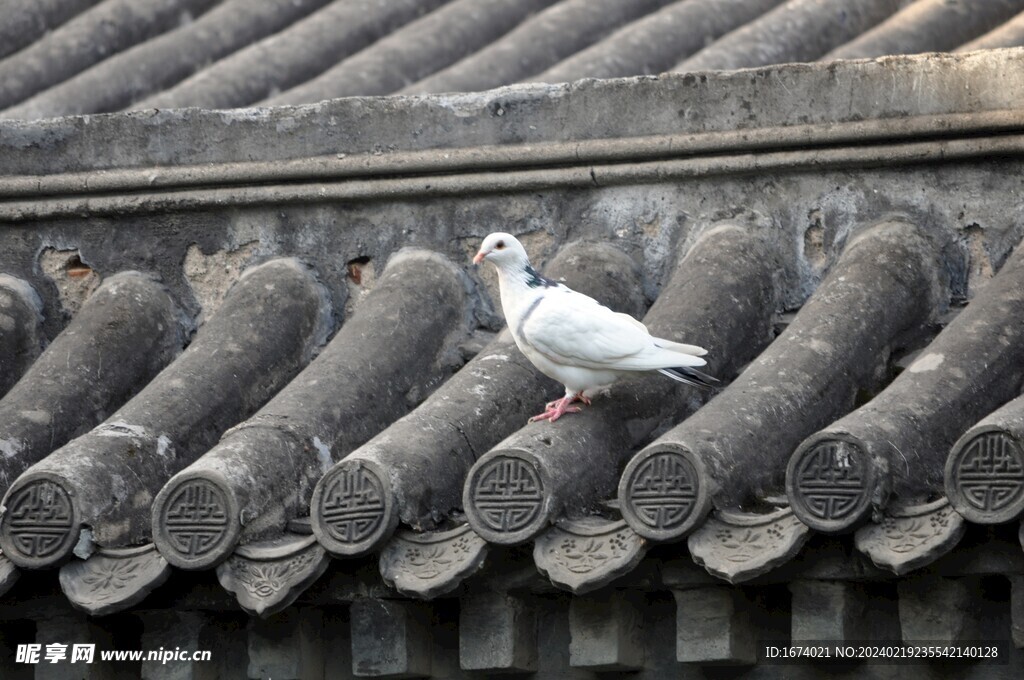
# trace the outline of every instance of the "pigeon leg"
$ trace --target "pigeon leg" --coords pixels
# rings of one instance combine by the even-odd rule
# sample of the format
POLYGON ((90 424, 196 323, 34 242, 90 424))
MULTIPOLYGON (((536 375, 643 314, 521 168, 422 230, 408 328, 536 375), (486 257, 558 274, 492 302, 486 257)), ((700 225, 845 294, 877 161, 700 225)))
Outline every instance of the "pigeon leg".
POLYGON ((564 399, 568 399, 570 404, 574 401, 583 401, 588 406, 590 406, 592 402, 589 396, 584 396, 583 392, 578 392, 570 396, 567 394, 560 399, 556 399, 553 401, 549 401, 545 403, 544 408, 550 411, 558 406, 564 399))
POLYGON ((569 403, 576 401, 580 401, 587 405, 591 405, 592 403, 591 399, 585 396, 584 396, 582 392, 576 394, 570 395, 567 394, 563 399, 556 400, 546 403, 545 408, 547 410, 552 410, 556 408, 558 404, 562 402, 565 399, 569 399, 569 403))
POLYGON ((548 420, 553 423, 559 418, 566 413, 573 413, 582 411, 579 407, 570 406, 573 402, 579 398, 578 395, 567 395, 561 399, 548 404, 545 412, 529 418, 530 423, 543 420, 548 420))

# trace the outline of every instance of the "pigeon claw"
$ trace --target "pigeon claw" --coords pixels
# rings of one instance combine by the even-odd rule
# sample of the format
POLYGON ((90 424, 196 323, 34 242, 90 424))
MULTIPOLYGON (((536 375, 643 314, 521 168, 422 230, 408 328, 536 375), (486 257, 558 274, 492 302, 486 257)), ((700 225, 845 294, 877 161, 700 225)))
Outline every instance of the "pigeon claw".
POLYGON ((553 409, 537 415, 530 418, 527 422, 531 423, 546 420, 553 422, 557 420, 563 415, 567 413, 577 413, 581 411, 581 408, 573 406, 562 409, 553 409))
POLYGON ((581 407, 571 406, 574 401, 578 400, 590 405, 590 400, 580 395, 565 396, 561 399, 547 403, 545 412, 532 417, 527 421, 530 423, 546 420, 554 422, 567 413, 576 413, 582 411, 581 407))

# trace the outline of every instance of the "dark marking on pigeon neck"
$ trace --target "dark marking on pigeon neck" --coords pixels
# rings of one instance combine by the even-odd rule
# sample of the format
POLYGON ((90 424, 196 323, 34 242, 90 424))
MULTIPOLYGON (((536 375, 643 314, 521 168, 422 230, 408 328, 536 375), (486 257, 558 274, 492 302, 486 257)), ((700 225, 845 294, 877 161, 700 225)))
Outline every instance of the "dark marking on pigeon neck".
POLYGON ((525 338, 524 333, 524 327, 526 322, 544 298, 539 296, 533 300, 533 301, 521 317, 514 333, 520 338, 525 338))
POLYGON ((526 265, 525 272, 527 277, 526 282, 527 286, 531 288, 543 287, 546 288, 558 286, 558 283, 541 275, 534 269, 530 265, 526 265))

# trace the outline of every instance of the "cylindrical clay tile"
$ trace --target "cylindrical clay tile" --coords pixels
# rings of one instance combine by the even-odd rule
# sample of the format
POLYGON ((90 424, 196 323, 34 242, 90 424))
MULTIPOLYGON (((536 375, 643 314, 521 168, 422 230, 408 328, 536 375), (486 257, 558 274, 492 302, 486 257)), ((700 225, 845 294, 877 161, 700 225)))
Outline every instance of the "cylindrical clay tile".
POLYGON ((216 62, 170 89, 135 103, 131 109, 182 107, 227 108, 247 105, 302 83, 402 26, 443 4, 446 0, 335 0, 331 4, 276 34, 242 49, 216 62))
POLYGON ((4 4, 3 20, 0 24, 0 59, 23 48, 79 13, 96 4, 98 0, 7 0, 4 4))
POLYGON ((836 46, 844 44, 892 14, 900 6, 900 0, 865 0, 853 4, 845 0, 789 0, 789 1, 746 25, 730 33, 676 66, 675 71, 723 70, 752 67, 796 61, 813 61, 836 46))
MULTIPOLYGON (((426 393, 446 376, 452 362, 447 354, 466 332, 467 298, 462 272, 440 255, 420 250, 404 250, 394 256, 373 289, 360 303, 359 309, 314 362, 253 417, 228 432, 215 447, 168 482, 153 504, 152 520, 155 543, 168 562, 185 570, 212 567, 227 557, 241 540, 247 542, 283 534, 289 520, 307 513, 313 487, 331 465, 415 406, 416 395, 426 393)), ((368 485, 355 490, 356 503, 372 503, 380 491, 368 485)))
POLYGON ((3 492, 24 470, 76 436, 89 430, 141 389, 181 351, 187 336, 187 320, 163 286, 138 272, 123 272, 109 277, 94 291, 74 317, 0 403, 0 488, 3 492))
MULTIPOLYGON (((467 471, 482 453, 526 422, 539 408, 545 396, 559 391, 554 382, 536 370, 517 348, 507 329, 417 409, 395 423, 333 467, 315 487, 310 510, 313 530, 321 544, 334 554, 344 556, 363 555, 375 549, 393 533, 399 521, 419 529, 433 528, 461 506, 462 490, 467 471)), ((548 275, 617 309, 636 313, 643 305, 639 268, 627 255, 607 244, 575 243, 562 248, 546 270, 548 275)))
POLYGON ((261 105, 289 105, 315 102, 331 98, 390 94, 447 66, 490 43, 514 27, 532 13, 552 4, 554 0, 453 0, 430 14, 398 30, 328 70, 310 81, 263 101, 261 105))
MULTIPOLYGON (((1019 396, 980 420, 956 441, 946 460, 944 471, 944 486, 946 495, 955 509, 969 521, 985 524, 1000 523, 1012 520, 1024 513, 1024 397, 1019 396)), ((1024 249, 1018 244, 1018 249, 982 294, 984 298, 972 302, 960 316, 966 314, 975 304, 986 303, 980 312, 989 311, 993 316, 992 321, 1002 324, 994 329, 999 332, 991 341, 996 343, 996 352, 1008 345, 1016 351, 1010 360, 995 368, 998 380, 1010 383, 1001 391, 1004 395, 1008 387, 1014 395, 1020 391, 1021 373, 1024 361, 1019 347, 1024 311, 1020 309, 1024 271, 1024 249)))
POLYGON ((623 27, 605 39, 526 80, 551 83, 568 82, 584 78, 608 78, 655 74, 670 70, 676 63, 702 49, 711 41, 751 21, 779 4, 783 0, 678 0, 677 2, 623 27))
POLYGON ((968 52, 978 50, 1024 46, 1024 11, 1010 20, 985 34, 958 47, 954 52, 968 52))
POLYGON ((602 37, 604 33, 662 6, 671 0, 634 0, 624 3, 619 0, 564 0, 532 17, 490 45, 444 69, 401 90, 401 94, 480 91, 513 83, 535 74, 602 37))
POLYGON ((6 556, 20 566, 36 568, 58 564, 75 550, 89 552, 91 540, 103 547, 124 547, 149 542, 153 497, 169 477, 205 451, 226 428, 253 412, 303 367, 327 332, 328 305, 324 291, 307 269, 294 260, 274 260, 246 272, 229 292, 216 314, 204 325, 191 345, 141 392, 94 430, 73 440, 24 472, 12 485, 4 499, 5 512, 0 520, 0 543, 6 556))
MULTIPOLYGON (((598 395, 592 405, 553 424, 542 422, 529 424, 484 454, 469 473, 462 498, 469 523, 485 540, 506 545, 529 541, 561 517, 576 518, 594 509, 599 503, 614 496, 621 468, 632 452, 658 427, 673 425, 701 404, 705 394, 654 373, 622 379, 607 395, 598 395)), ((702 346, 710 350, 708 370, 727 380, 768 342, 774 306, 773 278, 780 262, 770 243, 738 226, 720 226, 703 235, 680 262, 643 321, 655 336, 702 346)))
MULTIPOLYGON (((42 318, 42 303, 38 295, 27 282, 12 276, 0 274, 0 398, 10 389, 38 357, 42 349, 43 339, 41 326, 42 318)), ((0 433, 0 443, 4 436, 0 433)))
POLYGON ((215 60, 278 30, 325 4, 329 0, 301 0, 283 3, 278 0, 225 0, 196 20, 117 54, 71 78, 34 96, 4 112, 4 117, 28 119, 116 111, 145 96, 173 85, 215 60))
POLYGON ((40 91, 56 84, 104 59, 112 53, 146 40, 174 26, 181 21, 183 11, 198 15, 214 4, 215 0, 107 0, 80 14, 31 45, 0 62, 0 111, 40 91))
POLYGON ((927 502, 942 493, 944 463, 951 444, 974 422, 1019 393, 1024 373, 1024 249, 1018 249, 988 286, 935 338, 912 364, 872 401, 806 439, 794 453, 787 468, 787 491, 795 514, 806 524, 819 531, 837 532, 851 529, 890 503, 893 496, 902 504, 927 502))
POLYGON ((1024 9, 1024 4, 1019 0, 987 0, 981 3, 974 0, 918 0, 871 30, 826 54, 822 60, 867 58, 893 54, 909 54, 932 51, 944 51, 952 49, 996 27, 1024 9))
POLYGON ((1012 521, 1024 513, 1024 397, 1018 397, 983 419, 965 433, 955 444, 946 462, 944 473, 946 495, 955 509, 968 520, 981 524, 991 524, 1012 521))
POLYGON ((642 450, 628 463, 619 484, 618 497, 623 517, 641 536, 660 541, 677 540, 691 532, 714 506, 728 509, 739 508, 782 490, 787 459, 801 440, 851 408, 859 388, 869 386, 891 348, 919 330, 934 309, 938 295, 932 245, 910 224, 889 221, 865 230, 852 239, 831 271, 784 332, 733 383, 697 413, 642 450))

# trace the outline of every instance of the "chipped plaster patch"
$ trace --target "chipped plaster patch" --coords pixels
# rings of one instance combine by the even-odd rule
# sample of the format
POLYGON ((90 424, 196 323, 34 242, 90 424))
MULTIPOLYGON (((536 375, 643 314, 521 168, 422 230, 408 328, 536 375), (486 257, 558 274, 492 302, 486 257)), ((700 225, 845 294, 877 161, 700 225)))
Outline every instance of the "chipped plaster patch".
POLYGON ((374 263, 370 258, 360 257, 349 261, 346 265, 346 282, 349 294, 344 307, 345 319, 349 318, 365 295, 374 287, 377 277, 374 263))
POLYGON ((943 363, 944 359, 944 354, 934 352, 925 355, 916 360, 908 369, 910 373, 917 373, 930 371, 935 369, 943 363))
POLYGON ((102 424, 94 430, 97 435, 116 437, 146 437, 146 432, 143 427, 126 423, 122 421, 115 421, 102 424))
POLYGON ((80 559, 85 560, 92 556, 95 550, 95 545, 92 531, 87 526, 80 531, 79 538, 73 550, 73 554, 80 559))
POLYGON ((333 462, 331 455, 330 448, 315 435, 313 438, 313 444, 317 451, 318 457, 322 471, 325 475, 332 466, 333 462))
POLYGON ((208 255, 203 253, 197 244, 190 245, 186 253, 184 264, 184 274, 201 309, 197 322, 201 324, 218 309, 227 291, 239 277, 258 249, 258 240, 243 244, 232 251, 217 251, 208 255))
POLYGON ((806 345, 813 351, 822 355, 827 355, 833 353, 833 344, 819 338, 813 338, 813 337, 806 340, 806 345))
POLYGON ((62 310, 69 316, 74 316, 92 293, 101 284, 102 276, 83 262, 78 249, 61 250, 49 247, 44 249, 40 255, 39 265, 43 275, 50 279, 57 289, 62 310))
POLYGON ((24 442, 14 439, 6 439, 0 438, 0 453, 2 453, 5 458, 12 458, 18 455, 24 447, 24 442))
POLYGON ((811 273, 819 281, 828 267, 828 259, 825 228, 823 224, 823 212, 819 209, 812 209, 808 215, 808 225, 804 232, 802 244, 804 260, 811 273))
POLYGON ((967 290, 968 296, 973 298, 988 282, 994 275, 995 271, 985 243, 984 229, 975 223, 964 228, 967 252, 969 257, 967 290))
POLYGON ((41 425, 49 425, 52 421, 52 414, 48 411, 35 409, 37 410, 23 410, 19 411, 19 415, 29 421, 41 425))

